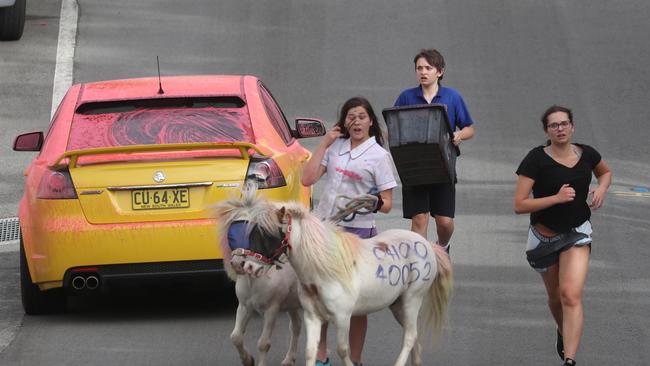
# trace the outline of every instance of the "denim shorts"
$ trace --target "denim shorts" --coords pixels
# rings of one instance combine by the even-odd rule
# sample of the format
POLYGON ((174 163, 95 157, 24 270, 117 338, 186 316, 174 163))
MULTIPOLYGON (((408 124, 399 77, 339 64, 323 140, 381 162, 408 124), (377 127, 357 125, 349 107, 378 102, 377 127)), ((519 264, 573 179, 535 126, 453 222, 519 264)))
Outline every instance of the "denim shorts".
MULTIPOLYGON (((556 237, 547 237, 538 232, 535 228, 531 225, 528 232, 528 238, 526 250, 527 251, 549 243, 556 237)), ((591 245, 592 241, 592 227, 589 219, 582 224, 574 229, 578 232, 583 233, 589 237, 582 239, 573 244, 577 246, 591 245)), ((537 272, 542 273, 546 272, 549 268, 534 268, 537 272)))

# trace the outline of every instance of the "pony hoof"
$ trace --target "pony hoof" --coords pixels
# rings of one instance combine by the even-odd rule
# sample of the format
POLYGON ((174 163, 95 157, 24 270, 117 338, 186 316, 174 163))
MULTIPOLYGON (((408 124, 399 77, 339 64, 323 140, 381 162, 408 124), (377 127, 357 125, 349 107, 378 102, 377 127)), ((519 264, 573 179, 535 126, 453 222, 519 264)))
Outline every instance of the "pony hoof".
POLYGON ((281 366, 294 366, 295 362, 295 359, 286 360, 286 359, 282 361, 281 366))

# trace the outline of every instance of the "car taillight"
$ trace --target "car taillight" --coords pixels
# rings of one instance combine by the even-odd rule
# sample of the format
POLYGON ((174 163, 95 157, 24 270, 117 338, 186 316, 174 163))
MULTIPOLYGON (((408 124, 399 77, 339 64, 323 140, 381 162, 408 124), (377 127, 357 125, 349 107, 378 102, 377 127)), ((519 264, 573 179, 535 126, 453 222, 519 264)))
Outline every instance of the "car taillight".
POLYGON ((272 188, 284 186, 286 185, 285 179, 277 163, 271 159, 266 159, 264 160, 251 160, 248 169, 246 176, 246 181, 256 183, 259 189, 272 188))
POLYGON ((46 171, 42 178, 38 189, 37 198, 44 199, 73 199, 78 198, 71 179, 70 174, 66 169, 62 171, 46 171))

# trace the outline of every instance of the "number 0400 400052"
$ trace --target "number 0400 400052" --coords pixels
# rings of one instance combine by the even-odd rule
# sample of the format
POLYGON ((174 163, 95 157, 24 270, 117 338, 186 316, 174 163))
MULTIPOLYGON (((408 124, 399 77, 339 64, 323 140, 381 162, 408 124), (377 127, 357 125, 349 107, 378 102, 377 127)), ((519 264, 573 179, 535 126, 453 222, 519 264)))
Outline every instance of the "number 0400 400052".
POLYGON ((378 279, 386 281, 392 286, 405 285, 419 280, 424 281, 430 281, 432 278, 432 265, 428 258, 428 244, 417 241, 413 243, 402 242, 398 245, 393 245, 382 248, 377 247, 373 248, 373 253, 379 262, 375 275, 378 279), (385 260, 392 261, 392 264, 383 264, 385 260))

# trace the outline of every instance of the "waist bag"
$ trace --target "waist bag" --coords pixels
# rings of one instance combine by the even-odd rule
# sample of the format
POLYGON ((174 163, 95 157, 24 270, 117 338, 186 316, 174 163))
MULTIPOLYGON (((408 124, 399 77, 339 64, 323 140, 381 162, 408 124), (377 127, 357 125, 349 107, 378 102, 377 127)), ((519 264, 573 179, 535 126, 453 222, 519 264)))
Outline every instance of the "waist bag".
POLYGON ((577 242, 590 236, 576 231, 573 229, 569 232, 560 234, 551 238, 541 238, 537 235, 541 242, 536 248, 526 251, 526 257, 531 267, 539 269, 548 267, 558 262, 560 252, 570 248, 577 242))

